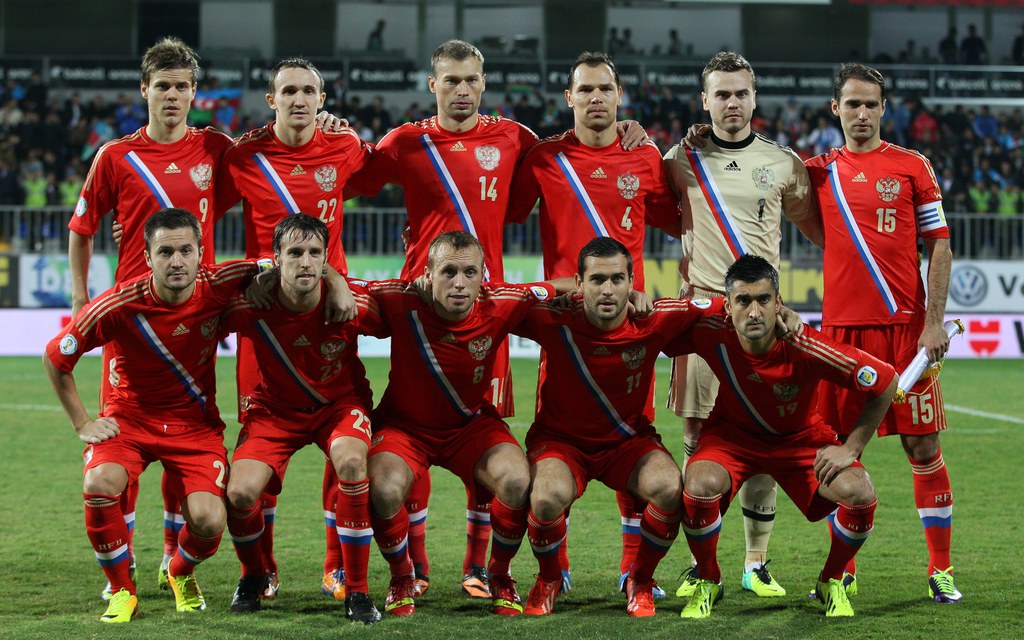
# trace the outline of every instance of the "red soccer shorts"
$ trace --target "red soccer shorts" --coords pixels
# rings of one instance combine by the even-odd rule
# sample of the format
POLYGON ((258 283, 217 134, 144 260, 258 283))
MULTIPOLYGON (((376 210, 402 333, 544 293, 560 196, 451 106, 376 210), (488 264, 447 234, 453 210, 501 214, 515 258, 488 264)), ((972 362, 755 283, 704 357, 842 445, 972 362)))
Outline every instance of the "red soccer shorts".
POLYGON ((301 448, 315 443, 329 459, 331 445, 335 439, 346 436, 359 439, 370 446, 370 419, 362 405, 337 402, 324 406, 312 412, 275 406, 269 408, 255 400, 247 411, 244 424, 239 434, 232 461, 246 459, 264 462, 274 470, 265 490, 274 495, 280 494, 289 459, 301 448))
POLYGON ((114 463, 126 469, 130 483, 137 480, 151 462, 160 461, 168 474, 181 480, 186 495, 196 492, 206 492, 224 497, 228 471, 227 453, 223 443, 223 423, 205 425, 189 424, 167 424, 154 420, 127 416, 122 413, 106 416, 116 420, 120 428, 120 434, 112 439, 86 447, 83 456, 85 471, 106 463, 114 463))
POLYGON ((461 479, 467 486, 476 487, 477 502, 487 502, 484 487, 477 487, 474 477, 476 465, 488 450, 500 444, 510 444, 520 446, 504 421, 493 415, 479 414, 462 427, 444 430, 420 429, 413 433, 394 423, 378 426, 373 435, 369 457, 386 452, 398 455, 406 462, 417 479, 425 474, 430 466, 440 466, 450 471, 461 479))
MULTIPOLYGON (((730 502, 742 484, 750 477, 761 474, 771 475, 810 522, 819 520, 835 510, 837 505, 818 494, 819 482, 815 476, 814 463, 817 451, 825 446, 840 444, 835 433, 829 428, 811 429, 793 434, 763 438, 715 423, 705 423, 695 454, 688 459, 687 466, 701 460, 715 462, 725 468, 731 479, 731 488, 726 503, 730 502)), ((863 467, 858 460, 851 467, 863 467)))
POLYGON ((559 459, 569 467, 576 484, 576 500, 582 496, 590 480, 597 479, 615 491, 626 491, 628 478, 641 458, 653 451, 660 451, 671 455, 663 445, 660 436, 652 430, 626 439, 616 446, 609 447, 594 453, 587 453, 569 443, 559 440, 546 438, 542 435, 534 439, 530 439, 527 456, 531 465, 535 465, 541 460, 549 458, 559 459))
MULTIPOLYGON (((877 432, 879 436, 898 435, 929 435, 947 428, 940 385, 937 377, 929 377, 918 381, 907 394, 907 402, 892 405, 880 424, 877 432)), ((920 324, 906 324, 868 327, 832 327, 822 330, 837 340, 856 347, 894 366, 899 373, 910 363, 918 351, 917 344, 922 328, 920 324)), ((828 424, 832 425, 840 435, 847 435, 852 429, 868 396, 862 392, 839 387, 822 381, 819 391, 818 410, 828 424)))

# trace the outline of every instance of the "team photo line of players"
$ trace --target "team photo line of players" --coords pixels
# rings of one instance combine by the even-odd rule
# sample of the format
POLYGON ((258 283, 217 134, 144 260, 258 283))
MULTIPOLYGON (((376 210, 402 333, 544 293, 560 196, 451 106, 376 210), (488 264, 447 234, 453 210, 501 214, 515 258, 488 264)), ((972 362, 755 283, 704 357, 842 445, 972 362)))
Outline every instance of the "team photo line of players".
MULTIPOLYGON (((462 588, 469 596, 493 599, 495 613, 549 614, 558 594, 572 588, 564 534, 570 504, 583 489, 578 479, 601 469, 599 461, 579 460, 546 441, 536 462, 529 505, 524 501, 522 448, 501 438, 500 418, 511 414, 511 383, 504 335, 470 337, 466 349, 473 357, 470 401, 436 355, 459 341, 451 331, 428 341, 431 322, 457 317, 473 296, 464 289, 472 278, 502 282, 501 235, 504 222, 525 219, 539 198, 545 276, 557 285, 538 285, 533 295, 551 295, 585 270, 578 254, 593 236, 616 238, 624 245, 634 287, 642 291, 643 235, 647 222, 684 237, 683 294, 724 298, 726 269, 740 256, 760 253, 777 269, 780 216, 786 214, 810 239, 825 245, 826 330, 901 368, 922 347, 937 362, 949 344, 941 325, 950 260, 940 195, 927 159, 879 140, 879 120, 884 110, 884 82, 876 70, 846 64, 837 78, 833 110, 843 124, 847 145, 807 164, 749 131, 755 93, 753 68, 739 54, 719 53, 705 68, 702 99, 713 123, 707 140, 696 130, 663 160, 634 123, 616 123, 621 90, 614 64, 605 54, 584 53, 570 70, 566 101, 574 111, 575 128, 542 142, 522 125, 477 113, 485 83, 483 56, 469 43, 448 40, 432 56, 430 86, 439 106, 436 118, 400 126, 371 148, 345 127, 318 127, 316 114, 324 99, 322 77, 304 59, 284 59, 271 73, 268 101, 276 121, 233 142, 215 131, 190 129, 185 123, 199 69, 195 54, 178 40, 165 39, 145 53, 141 87, 150 109, 150 122, 137 133, 106 145, 97 156, 70 226, 75 318, 86 312, 92 236, 109 210, 123 230, 117 282, 141 276, 156 262, 144 228, 153 211, 173 205, 198 213, 203 250, 188 255, 212 264, 212 224, 225 210, 242 199, 250 258, 265 257, 281 249, 276 226, 301 211, 315 212, 327 227, 322 252, 332 270, 322 303, 332 319, 358 322, 366 303, 348 287, 341 237, 342 201, 353 193, 373 194, 389 181, 405 187, 410 239, 402 279, 408 281, 436 267, 429 240, 458 229, 479 243, 483 264, 473 264, 471 248, 454 249, 453 265, 432 279, 448 290, 428 313, 410 309, 400 326, 413 328, 407 354, 420 353, 429 366, 414 388, 431 379, 454 414, 441 421, 493 418, 497 439, 473 468, 453 467, 467 485, 467 547, 462 588), (506 565, 524 534, 514 525, 524 508, 542 571, 523 607, 506 565), (930 256, 928 306, 917 268, 916 238, 923 238, 930 256), (844 305, 842 290, 878 292, 878 298, 844 305), (491 537, 498 542, 488 564, 485 550, 491 537), (471 409, 478 401, 494 413, 471 409), (874 197, 890 206, 873 209, 874 197)), ((364 584, 369 537, 376 535, 393 573, 384 610, 406 616, 429 587, 429 562, 423 542, 431 464, 449 462, 451 441, 432 442, 441 453, 415 453, 423 439, 391 435, 373 446, 369 470, 386 469, 386 481, 366 484, 367 406, 351 407, 345 435, 325 442, 324 506, 328 545, 322 591, 345 601, 348 617, 367 623, 380 619, 364 584)), ((767 571, 767 540, 775 512, 772 474, 737 475, 733 466, 699 457, 711 445, 695 445, 714 402, 715 366, 705 359, 679 357, 673 372, 673 408, 686 419, 686 451, 710 470, 683 500, 701 520, 683 523, 689 540, 715 540, 712 490, 760 485, 752 499, 739 492, 748 544, 742 587, 764 597, 786 593, 767 571), (724 483, 717 467, 730 469, 724 483)), ((938 602, 959 602, 949 561, 952 496, 937 437, 945 424, 937 380, 930 378, 913 387, 906 403, 887 412, 882 433, 900 435, 915 473, 915 495, 929 547, 928 594, 938 602)), ((231 609, 246 612, 275 597, 280 583, 272 551, 274 511, 283 468, 280 454, 249 445, 227 484, 226 519, 244 569, 231 609)), ((681 520, 661 473, 606 477, 619 491, 623 536, 620 583, 632 615, 654 615, 653 598, 665 595, 650 577, 681 520)), ((86 528, 108 580, 106 622, 126 622, 137 612, 131 539, 138 472, 110 477, 86 471, 86 528)), ((158 583, 174 592, 179 611, 206 606, 190 569, 217 548, 215 493, 182 481, 182 472, 165 463, 165 556, 158 583)), ((239 337, 239 409, 245 446, 253 430, 279 428, 256 393, 263 381, 259 354, 287 362, 287 348, 263 317, 239 337)), ((301 425, 335 397, 310 382, 345 370, 340 359, 349 340, 326 340, 319 370, 285 367, 284 389, 297 384, 309 403, 288 409, 301 425)), ((851 481, 842 493, 812 492, 803 510, 810 516, 817 498, 856 500, 835 511, 829 534, 855 548, 870 528, 870 486, 851 481)), ((678 594, 690 597, 683 617, 707 617, 722 591, 709 545, 699 546, 678 594)), ((871 404, 857 386, 835 406, 828 424, 843 425, 843 468, 853 466, 871 404)), ((161 336, 140 312, 134 321, 193 399, 206 408, 204 389, 165 345, 191 332, 183 322, 161 336)), ((851 553, 837 578, 833 554, 816 591, 829 616, 853 614, 847 597, 858 591, 851 553)), ((103 416, 133 366, 114 339, 104 348, 103 416)), ((590 374, 581 390, 631 443, 637 430, 590 374)), ((421 402, 385 392, 373 429, 417 415, 421 402)), ((285 284, 285 252, 277 303, 294 311, 311 301, 300 296, 286 303, 285 289, 305 290, 319 276, 303 265, 293 284, 285 284)), ((539 418, 558 408, 543 399, 547 369, 561 364, 544 348, 539 418)), ((78 430, 83 415, 65 399, 67 383, 53 372, 56 387, 78 430)), ((648 375, 628 378, 630 389, 654 393, 648 375)), ((807 386, 781 382, 775 396, 798 396, 807 386)), ((615 295, 595 303, 594 317, 615 310, 615 295)), ((179 264, 168 270, 166 286, 181 282, 187 270, 179 264)), ((573 372, 585 371, 587 354, 575 346, 573 372)), ((207 317, 199 333, 216 337, 221 329, 207 317)), ((183 262, 172 243, 154 255, 183 262)), ((622 362, 640 362, 650 349, 621 354, 622 362)), ((652 450, 654 469, 675 467, 652 450)), ((566 328, 557 346, 576 345, 566 328)), ((55 349, 79 344, 62 334, 55 349)), ((207 367, 213 355, 204 352, 195 363, 207 367)), ((648 400, 642 416, 649 426, 653 411, 648 400)), ((153 284, 150 301, 167 301, 153 284)), ((757 411, 758 428, 774 431, 757 411)), ((300 334, 295 344, 310 346, 310 336, 300 334)), ((866 379, 880 385, 878 366, 866 379)), ((318 258, 308 246, 293 251, 318 258)))

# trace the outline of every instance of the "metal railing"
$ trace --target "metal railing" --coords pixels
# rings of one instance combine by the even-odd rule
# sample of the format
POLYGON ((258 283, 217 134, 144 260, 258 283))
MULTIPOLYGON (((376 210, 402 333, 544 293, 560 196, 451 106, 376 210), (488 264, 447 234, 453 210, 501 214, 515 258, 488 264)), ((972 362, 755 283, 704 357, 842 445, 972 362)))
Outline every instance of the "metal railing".
MULTIPOLYGON (((1004 216, 993 214, 947 214, 954 257, 964 259, 1019 259, 1024 257, 1024 215, 1004 216)), ((72 214, 67 207, 29 208, 3 205, 0 209, 0 253, 66 253, 68 248, 67 226, 72 214)), ((406 222, 405 208, 352 207, 346 209, 342 242, 349 255, 400 255, 404 253, 402 235, 406 222)), ((240 256, 245 252, 245 236, 241 208, 236 208, 223 217, 215 226, 215 246, 218 256, 240 256)), ((509 225, 505 228, 503 249, 506 255, 541 255, 538 215, 533 215, 522 225, 509 225)), ((809 242, 790 223, 783 228, 782 258, 801 262, 820 261, 820 250, 809 242)), ((656 229, 648 229, 644 255, 649 258, 674 258, 680 255, 679 242, 656 229)), ((116 253, 109 223, 104 223, 94 239, 94 253, 116 253)))

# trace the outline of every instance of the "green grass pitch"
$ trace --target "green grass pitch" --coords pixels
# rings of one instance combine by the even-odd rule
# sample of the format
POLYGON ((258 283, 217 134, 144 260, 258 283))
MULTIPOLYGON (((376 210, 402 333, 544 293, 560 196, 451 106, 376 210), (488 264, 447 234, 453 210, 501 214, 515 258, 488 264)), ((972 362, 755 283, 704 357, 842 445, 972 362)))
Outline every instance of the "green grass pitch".
MULTIPOLYGON (((558 599, 554 615, 544 619, 501 619, 489 613, 488 603, 464 599, 459 592, 465 526, 463 489, 447 471, 435 471, 427 540, 432 559, 432 588, 410 620, 387 620, 368 628, 344 620, 340 604, 319 594, 324 532, 320 501, 321 453, 308 447, 292 461, 280 503, 275 536, 283 586, 278 599, 258 615, 236 616, 227 611, 239 568, 226 535, 219 553, 199 569, 198 576, 210 607, 204 614, 175 614, 172 596, 155 588, 162 543, 162 503, 158 495, 160 470, 154 467, 143 477, 136 522, 141 614, 133 623, 112 628, 97 621, 104 608, 98 596, 104 581, 84 533, 81 497, 80 444, 62 413, 37 358, 4 358, 0 360, 0 400, 6 484, 0 498, 0 638, 334 638, 339 636, 433 638, 643 638, 1020 638, 1024 632, 1024 601, 1019 581, 1022 542, 1020 474, 1024 448, 1024 404, 1022 364, 1011 361, 952 361, 942 375, 951 429, 941 437, 956 496, 953 559, 964 602, 957 606, 933 604, 926 596, 924 537, 914 506, 910 470, 896 438, 877 439, 868 446, 864 459, 880 495, 874 531, 859 556, 860 595, 852 600, 858 616, 845 622, 826 621, 819 607, 806 597, 825 556, 828 538, 823 524, 809 524, 782 495, 770 550, 773 573, 790 593, 784 598, 762 600, 739 589, 743 558, 742 525, 737 509, 729 510, 721 538, 719 555, 728 592, 709 620, 695 623, 677 617, 683 602, 673 596, 659 603, 656 618, 636 621, 626 616, 624 596, 615 592, 619 551, 619 521, 612 491, 594 484, 572 510, 569 548, 573 563, 574 590, 558 599)), ((518 417, 512 420, 514 434, 523 439, 533 410, 534 362, 514 361, 518 417)), ((682 534, 655 577, 671 593, 689 557, 682 534)), ((83 360, 76 373, 83 399, 95 405, 99 359, 83 360)), ((536 565, 526 544, 512 566, 524 598, 532 583, 536 565)), ((379 607, 383 605, 387 568, 375 549, 371 555, 371 592, 379 607)), ((659 427, 672 451, 681 452, 680 420, 659 408, 659 427)), ((230 408, 234 388, 232 359, 220 361, 221 409, 230 408)), ((386 381, 387 360, 371 359, 366 364, 378 399, 386 381)), ((663 403, 667 373, 667 363, 658 369, 659 403, 663 403)), ((229 447, 238 428, 227 416, 229 447)))

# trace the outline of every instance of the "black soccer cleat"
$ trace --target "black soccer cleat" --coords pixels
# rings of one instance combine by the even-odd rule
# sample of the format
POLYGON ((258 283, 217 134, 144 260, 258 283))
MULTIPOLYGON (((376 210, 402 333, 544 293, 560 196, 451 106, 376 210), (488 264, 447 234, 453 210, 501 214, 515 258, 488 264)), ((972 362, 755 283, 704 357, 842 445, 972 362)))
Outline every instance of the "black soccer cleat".
POLYGON ((261 607, 260 595, 263 590, 265 577, 262 575, 258 576, 243 576, 239 580, 230 605, 230 611, 234 613, 248 613, 260 611, 261 607))

